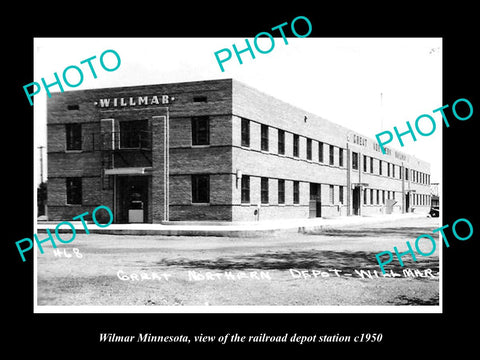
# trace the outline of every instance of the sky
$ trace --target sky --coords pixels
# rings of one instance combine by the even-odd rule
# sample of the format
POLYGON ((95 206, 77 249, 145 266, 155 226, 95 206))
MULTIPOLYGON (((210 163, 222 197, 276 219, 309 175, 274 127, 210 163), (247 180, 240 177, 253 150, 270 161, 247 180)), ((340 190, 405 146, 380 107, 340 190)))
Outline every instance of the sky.
MULTIPOLYGON (((225 71, 221 71, 213 53, 227 47, 233 54, 232 43, 240 50, 245 48, 245 38, 34 38, 34 81, 40 83, 43 77, 47 84, 54 81, 54 71, 61 77, 66 66, 75 65, 83 70, 84 80, 77 88, 70 88, 64 84, 64 91, 80 90, 228 78, 233 78, 272 96, 374 139, 376 134, 383 130, 393 131, 393 127, 397 126, 400 132, 407 130, 407 120, 414 127, 415 121, 421 114, 428 114, 436 120, 437 128, 431 136, 425 137, 417 135, 416 143, 408 136, 402 137, 405 144, 402 148, 396 140, 387 146, 431 163, 431 182, 440 182, 442 167, 442 125, 441 115, 432 111, 443 106, 442 99, 442 38, 288 38, 288 45, 280 38, 275 38, 275 46, 271 52, 263 55, 254 49, 255 59, 247 52, 242 54, 243 65, 239 63, 234 54, 231 59, 223 64, 225 71), (110 72, 102 70, 99 61, 100 55, 109 48, 120 54, 121 64, 117 70, 110 72), (91 61, 98 76, 94 79, 87 65, 80 62, 93 56, 98 57, 91 61)), ((35 185, 40 182, 40 146, 46 146, 46 94, 44 89, 34 97, 34 131, 35 185)), ((268 49, 271 44, 266 36, 257 43, 261 49, 268 49)), ((69 80, 74 83, 78 81, 73 70, 68 72, 69 80)), ((46 177, 46 152, 44 148, 44 180, 46 177)), ((51 91, 61 91, 57 86, 52 86, 51 91)), ((420 129, 429 130, 428 124, 422 125, 420 129)), ((27 96, 24 105, 29 106, 27 96)))

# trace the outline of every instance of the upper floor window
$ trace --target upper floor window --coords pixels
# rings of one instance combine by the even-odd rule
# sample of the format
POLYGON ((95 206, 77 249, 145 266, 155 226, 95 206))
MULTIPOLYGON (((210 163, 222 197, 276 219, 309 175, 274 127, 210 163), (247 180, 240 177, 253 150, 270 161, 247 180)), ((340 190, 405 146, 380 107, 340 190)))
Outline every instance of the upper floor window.
POLYGON ((266 151, 270 150, 269 149, 269 129, 267 125, 263 125, 262 123, 261 128, 261 150, 266 151))
POLYGON ((191 122, 192 136, 192 145, 209 145, 210 141, 209 136, 210 136, 209 132, 209 120, 208 116, 204 116, 200 117, 193 117, 191 122))
POLYGON ((81 150, 82 148, 82 125, 78 123, 73 123, 71 124, 66 124, 66 150, 81 150))
POLYGON ((242 119, 241 122, 241 145, 247 147, 251 146, 250 145, 250 121, 247 119, 242 119))
POLYGON ((299 135, 294 134, 293 137, 293 156, 295 157, 299 157, 299 135))
POLYGON ((278 130, 278 153, 283 155, 284 153, 285 155, 285 131, 283 130, 278 130))
POLYGON ((319 162, 322 162, 322 164, 324 160, 323 153, 323 143, 321 142, 319 142, 319 154, 318 152, 319 158, 319 162))
POLYGON ((148 120, 120 121, 119 125, 120 129, 120 148, 143 148, 148 147, 149 141, 148 120))
POLYGON ((357 170, 358 170, 359 165, 358 162, 359 164, 358 157, 358 153, 354 152, 352 152, 352 169, 357 170))
POLYGON ((207 102, 207 96, 194 96, 193 98, 193 102, 207 102))
POLYGON ((311 160, 312 158, 312 139, 307 138, 306 147, 306 155, 308 160, 311 160))

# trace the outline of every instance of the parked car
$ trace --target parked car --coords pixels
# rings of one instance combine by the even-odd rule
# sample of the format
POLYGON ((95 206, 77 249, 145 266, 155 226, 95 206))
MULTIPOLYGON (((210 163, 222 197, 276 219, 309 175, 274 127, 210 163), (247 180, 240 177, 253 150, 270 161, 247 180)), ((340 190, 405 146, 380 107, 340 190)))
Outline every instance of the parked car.
POLYGON ((439 208, 437 207, 431 207, 429 214, 432 217, 439 217, 439 208))

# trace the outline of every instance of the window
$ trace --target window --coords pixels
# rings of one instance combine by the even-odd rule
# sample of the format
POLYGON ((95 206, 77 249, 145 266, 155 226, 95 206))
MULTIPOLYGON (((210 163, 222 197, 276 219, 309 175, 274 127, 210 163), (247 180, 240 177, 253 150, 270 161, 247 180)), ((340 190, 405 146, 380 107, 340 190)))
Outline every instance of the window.
POLYGON ((269 202, 269 185, 268 178, 263 178, 262 176, 261 181, 261 203, 264 204, 268 204, 269 202))
POLYGON ((405 175, 405 180, 409 180, 409 169, 407 168, 404 169, 405 175))
POLYGON ((344 202, 344 188, 343 186, 339 186, 339 201, 342 205, 344 202))
POLYGON ((369 189, 364 189, 363 193, 364 195, 364 205, 367 205, 367 200, 368 196, 367 195, 367 190, 369 189))
POLYGON ((283 130, 278 130, 278 153, 283 155, 284 153, 285 155, 285 131, 283 130))
POLYGON ((374 204, 374 199, 373 201, 374 195, 374 190, 372 189, 370 189, 370 204, 374 205, 372 204, 374 204))
POLYGON ((307 140, 306 146, 307 144, 307 150, 306 148, 307 153, 306 155, 308 160, 311 160, 312 158, 312 139, 307 138, 306 142, 307 140))
POLYGON ((380 202, 380 190, 377 189, 376 192, 376 204, 378 205, 380 202))
POLYGON ((269 149, 269 137, 268 135, 269 129, 267 125, 261 125, 261 150, 266 151, 270 150, 269 149))
POLYGON ((148 136, 148 120, 136 120, 132 121, 120 121, 120 148, 144 148, 149 144, 147 134, 148 136))
POLYGON ((385 204, 385 190, 382 190, 382 204, 385 204))
POLYGON ((363 172, 367 172, 367 156, 365 155, 363 155, 363 172))
POLYGON ((278 203, 280 204, 284 204, 285 202, 285 180, 281 179, 279 179, 278 182, 278 203))
POLYGON ((70 177, 66 178, 66 186, 67 204, 75 205, 76 204, 81 205, 82 203, 82 178, 78 177, 70 177))
POLYGON ((192 175, 192 203, 210 203, 210 175, 192 175))
POLYGON ((395 178, 395 166, 396 168, 395 164, 392 164, 392 177, 395 178))
POLYGON ((317 183, 310 183, 310 200, 313 201, 319 201, 320 199, 320 189, 321 185, 317 183))
POLYGON ((341 148, 339 148, 339 166, 342 167, 343 167, 343 149, 341 148))
POLYGON ((295 157, 299 157, 299 135, 295 135, 294 133, 293 138, 293 156, 295 157))
POLYGON ((250 176, 244 175, 243 175, 241 179, 241 202, 244 203, 249 203, 250 201, 250 176))
POLYGON ((387 176, 390 177, 390 163, 387 162, 387 176))
POLYGON ((299 183, 298 181, 294 181, 293 184, 293 200, 294 204, 299 204, 300 200, 300 194, 299 183))
POLYGON ((242 119, 241 122, 241 146, 249 147, 250 145, 250 121, 247 119, 242 119))
POLYGON ((193 98, 193 102, 207 102, 207 96, 194 96, 193 98))
POLYGON ((324 160, 323 151, 323 143, 321 142, 319 142, 319 162, 322 162, 322 164, 324 160))
POLYGON ((383 165, 382 160, 379 160, 379 175, 382 175, 382 167, 383 165))
POLYGON ((334 185, 329 185, 330 199, 330 203, 333 204, 334 204, 335 197, 334 196, 334 185))
POLYGON ((358 170, 358 153, 354 152, 352 152, 352 167, 354 170, 358 170))
POLYGON ((75 123, 73 124, 66 124, 66 150, 81 150, 82 148, 82 129, 81 124, 75 123))
POLYGON ((374 171, 374 161, 373 157, 370 157, 370 173, 373 173, 374 171))
POLYGON ((329 147, 329 163, 330 165, 334 165, 334 147, 335 146, 331 145, 329 147))
POLYGON ((192 145, 209 145, 209 118, 205 116, 200 117, 193 117, 191 122, 192 134, 192 145))

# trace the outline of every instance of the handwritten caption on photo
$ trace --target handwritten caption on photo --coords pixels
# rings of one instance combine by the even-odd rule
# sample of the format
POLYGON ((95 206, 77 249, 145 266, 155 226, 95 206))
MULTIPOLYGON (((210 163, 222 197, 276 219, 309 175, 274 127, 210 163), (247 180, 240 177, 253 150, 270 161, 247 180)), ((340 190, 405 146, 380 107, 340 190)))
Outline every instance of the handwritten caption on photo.
MULTIPOLYGON (((353 272, 347 272, 337 269, 313 269, 309 270, 295 269, 288 269, 288 273, 292 279, 309 280, 331 278, 338 278, 342 277, 347 278, 373 279, 384 278, 425 278, 434 279, 438 278, 438 272, 435 272, 431 269, 403 269, 402 273, 395 272, 391 270, 382 274, 375 270, 354 269, 353 272)), ((218 272, 208 271, 188 270, 184 276, 189 282, 212 281, 224 280, 226 281, 263 280, 273 281, 275 276, 269 271, 228 271, 218 272)), ((174 273, 164 272, 133 271, 127 272, 120 268, 116 274, 119 280, 127 282, 160 281, 169 281, 175 278, 174 273)))
MULTIPOLYGON (((56 225, 55 230, 55 234, 58 241, 64 244, 67 244, 73 242, 76 236, 75 226, 71 222, 63 221, 56 225), (60 236, 60 228, 65 225, 71 229, 72 235, 67 241, 60 236)), ((113 221, 113 214, 109 207, 102 205, 95 208, 92 213, 92 220, 98 227, 103 228, 108 227, 113 221), (109 219, 106 224, 98 221, 96 214, 101 209, 105 210, 108 213, 109 219)), ((33 241, 29 238, 23 238, 15 243, 23 262, 27 261, 23 253, 30 251, 33 247, 33 241), (28 243, 27 247, 22 248, 21 243, 28 243)), ((42 246, 43 243, 50 241, 55 250, 57 247, 54 238, 50 230, 47 227, 46 231, 48 235, 47 239, 40 240, 37 234, 34 234, 33 236, 41 254, 45 253, 42 246)), ((90 213, 86 212, 72 218, 72 220, 80 220, 85 230, 86 235, 90 233, 84 217, 90 213)), ((98 217, 105 218, 104 213, 98 217)))

